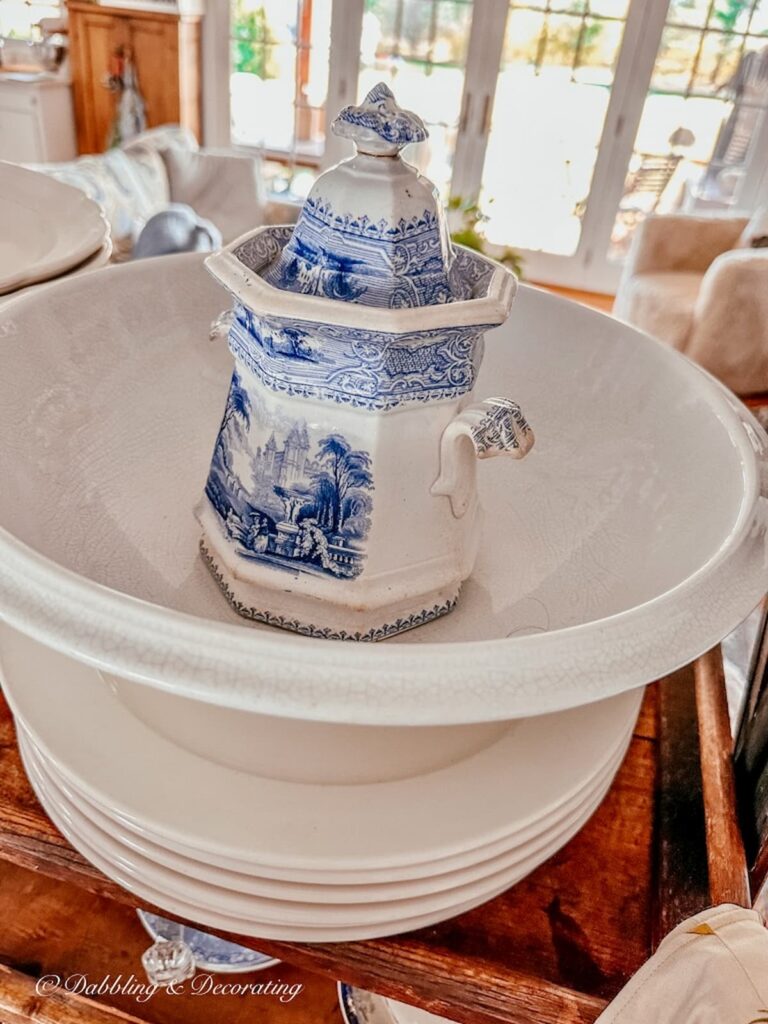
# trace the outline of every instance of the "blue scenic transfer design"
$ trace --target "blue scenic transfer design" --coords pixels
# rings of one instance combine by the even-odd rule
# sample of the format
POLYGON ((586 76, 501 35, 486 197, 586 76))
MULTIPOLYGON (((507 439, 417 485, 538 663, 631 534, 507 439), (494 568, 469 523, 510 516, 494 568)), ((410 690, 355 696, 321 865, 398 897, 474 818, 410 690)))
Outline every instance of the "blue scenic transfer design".
POLYGON ((329 433, 313 438, 304 420, 274 423, 263 408, 256 411, 239 375, 235 370, 214 451, 205 492, 219 518, 225 535, 235 544, 238 555, 281 569, 323 574, 331 577, 352 579, 362 571, 366 540, 371 523, 373 480, 369 453, 355 449, 340 433, 329 433))
POLYGON ((387 220, 372 221, 366 214, 338 213, 326 199, 310 195, 305 202, 292 236, 277 259, 267 269, 263 276, 268 283, 281 289, 367 305, 406 308, 444 303, 470 297, 470 286, 454 260, 448 258, 445 239, 440 220, 434 212, 425 209, 420 216, 390 224, 387 220))

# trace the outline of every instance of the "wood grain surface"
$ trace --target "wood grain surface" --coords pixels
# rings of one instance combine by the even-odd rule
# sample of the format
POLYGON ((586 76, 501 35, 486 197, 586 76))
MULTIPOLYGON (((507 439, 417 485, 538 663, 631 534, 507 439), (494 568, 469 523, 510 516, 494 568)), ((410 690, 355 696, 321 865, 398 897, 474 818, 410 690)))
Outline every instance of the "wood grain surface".
POLYGON ((744 843, 739 822, 732 754, 733 747, 721 649, 718 645, 698 659, 694 668, 701 763, 702 787, 706 820, 709 887, 714 903, 732 903, 747 907, 751 905, 749 881, 744 843))

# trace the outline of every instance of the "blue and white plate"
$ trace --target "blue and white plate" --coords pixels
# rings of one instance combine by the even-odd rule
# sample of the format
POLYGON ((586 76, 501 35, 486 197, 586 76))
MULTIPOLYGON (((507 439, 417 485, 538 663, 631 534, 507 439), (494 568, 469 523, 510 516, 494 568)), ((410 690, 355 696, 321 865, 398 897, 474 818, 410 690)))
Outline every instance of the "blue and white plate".
POLYGON ((362 989, 339 982, 337 986, 339 1005, 345 1024, 455 1024, 448 1019, 408 1005, 392 1000, 362 989))
POLYGON ((339 1006, 345 1024, 395 1024, 384 1000, 380 997, 361 989, 339 982, 337 986, 339 1006))
POLYGON ((263 970, 281 962, 267 955, 218 938, 199 930, 142 910, 137 910, 138 917, 149 935, 156 941, 160 939, 171 940, 180 939, 186 943, 192 951, 196 964, 199 969, 216 973, 242 973, 263 970))

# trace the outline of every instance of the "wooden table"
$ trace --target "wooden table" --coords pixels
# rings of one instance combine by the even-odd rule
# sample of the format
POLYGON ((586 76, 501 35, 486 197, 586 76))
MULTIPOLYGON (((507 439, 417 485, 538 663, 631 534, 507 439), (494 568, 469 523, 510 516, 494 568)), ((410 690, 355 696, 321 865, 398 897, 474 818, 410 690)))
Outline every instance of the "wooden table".
MULTIPOLYGON (((276 956, 302 971, 314 993, 311 1013, 293 1007, 279 1018, 284 1021, 323 1021, 332 1013, 333 988, 325 979, 339 979, 428 1009, 466 1024, 559 1024, 594 1021, 606 1003, 650 955, 658 939, 683 918, 720 899, 710 888, 693 669, 689 667, 649 688, 628 755, 603 805, 570 843, 525 880, 486 905, 434 927, 393 938, 344 944, 307 945, 225 936, 276 956)), ((71 894, 75 928, 88 929, 88 918, 95 914, 103 954, 102 971, 125 970, 125 934, 136 899, 104 876, 75 852, 47 819, 28 785, 17 753, 12 720, 5 704, 0 702, 0 868, 4 881, 0 912, 7 923, 14 897, 24 905, 25 937, 0 936, 0 958, 15 969, 0 975, 0 1021, 13 1020, 125 1020, 106 1005, 55 1003, 37 1000, 28 1012, 35 975, 51 969, 44 914, 35 927, 23 892, 34 890, 28 871, 37 872, 36 884, 71 894), (115 950, 108 942, 114 932, 115 950)), ((199 1005, 184 1007, 192 996, 138 1005, 112 1000, 112 1004, 146 1021, 196 1020, 204 1016, 199 1005)), ((68 971, 73 969, 73 954, 62 945, 60 905, 55 943, 68 971)), ((133 970, 140 974, 141 935, 134 925, 133 970)), ((240 1013, 217 1004, 213 1015, 237 1021, 240 1013)), ((709 786, 709 802, 724 797, 716 779, 709 786)), ((714 711, 722 717, 722 702, 715 692, 714 711)))

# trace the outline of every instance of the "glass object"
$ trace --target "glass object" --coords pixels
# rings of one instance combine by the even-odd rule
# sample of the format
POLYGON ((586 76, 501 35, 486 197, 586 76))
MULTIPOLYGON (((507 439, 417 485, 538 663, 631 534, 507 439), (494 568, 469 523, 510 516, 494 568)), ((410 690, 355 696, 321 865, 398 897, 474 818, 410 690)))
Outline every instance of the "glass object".
POLYGON ((464 85, 464 74, 473 9, 472 0, 365 0, 361 46, 358 103, 380 81, 386 82, 396 93, 399 104, 406 109, 418 110, 429 131, 429 139, 417 147, 407 147, 403 152, 404 159, 416 166, 439 186, 444 198, 448 198, 464 85))
POLYGON ((735 203, 751 157, 753 144, 768 110, 768 1, 759 0, 672 0, 634 145, 623 194, 612 232, 609 258, 619 261, 626 255, 635 229, 648 214, 701 209, 725 209, 735 203))
POLYGON ((534 9, 533 3, 510 2, 479 205, 488 218, 484 233, 491 242, 566 256, 574 254, 580 240, 582 219, 588 198, 628 9, 627 0, 607 0, 570 4, 546 5, 546 10, 534 9))
MULTIPOLYGON (((157 939, 142 955, 142 964, 150 983, 159 987, 166 987, 183 982, 195 975, 196 965, 192 950, 181 938, 157 939)), ((180 936, 182 926, 176 925, 180 936)))
POLYGON ((322 155, 325 138, 325 110, 330 52, 331 0, 231 0, 231 76, 230 80, 231 134, 233 143, 286 155, 290 159, 305 157, 314 161, 322 155))
MULTIPOLYGON (((156 942, 145 954, 154 957, 158 944, 163 942, 174 943, 180 942, 188 948, 198 969, 215 973, 244 973, 266 969, 280 962, 266 955, 224 940, 199 930, 189 925, 184 925, 144 910, 137 910, 142 925, 156 942)), ((186 953, 183 961, 186 965, 186 953)), ((175 981, 185 980, 180 978, 175 981)))

